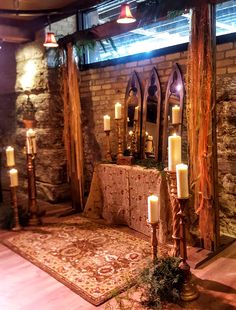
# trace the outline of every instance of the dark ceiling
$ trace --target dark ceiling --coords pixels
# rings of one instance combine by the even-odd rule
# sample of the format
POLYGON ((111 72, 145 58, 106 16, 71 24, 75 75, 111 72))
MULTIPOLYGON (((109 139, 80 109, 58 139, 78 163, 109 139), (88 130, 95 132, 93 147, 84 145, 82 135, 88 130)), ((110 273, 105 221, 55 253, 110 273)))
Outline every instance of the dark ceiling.
MULTIPOLYGON (((116 0, 0 0, 0 40, 12 43, 25 43, 34 40, 36 31, 44 28, 48 25, 49 17, 51 23, 57 21, 75 14, 79 11, 83 11, 96 6, 102 3, 113 3, 118 1, 116 0)), ((195 6, 208 2, 214 3, 227 1, 225 0, 180 0, 176 1, 172 0, 165 0, 161 2, 164 6, 164 10, 161 10, 159 17, 163 17, 170 10, 178 10, 195 6)), ((104 32, 108 33, 105 37, 110 36, 109 27, 110 29, 110 24, 106 27, 102 25, 96 28, 102 28, 103 36, 104 38, 104 32)), ((116 23, 115 27, 118 27, 116 23)), ((121 3, 125 1, 122 0, 121 3)), ((124 32, 124 27, 122 31, 124 32)))
POLYGON ((50 17, 50 22, 54 22, 72 15, 79 11, 93 7, 103 2, 110 2, 106 0, 39 0, 8 0, 6 1, 2 0, 0 3, 0 40, 13 43, 24 43, 33 40, 36 31, 45 27, 48 23, 48 17, 50 17))

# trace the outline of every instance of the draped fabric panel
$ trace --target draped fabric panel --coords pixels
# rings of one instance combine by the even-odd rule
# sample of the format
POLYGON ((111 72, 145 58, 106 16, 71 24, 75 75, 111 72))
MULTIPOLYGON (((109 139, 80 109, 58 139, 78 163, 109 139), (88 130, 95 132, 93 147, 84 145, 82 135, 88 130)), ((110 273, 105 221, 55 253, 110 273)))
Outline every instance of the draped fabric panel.
POLYGON ((73 54, 73 49, 71 44, 68 44, 67 47, 67 58, 66 56, 67 63, 63 70, 63 86, 64 108, 64 139, 66 151, 67 161, 67 171, 69 180, 71 184, 73 208, 77 211, 81 211, 83 207, 84 180, 83 167, 83 143, 82 139, 81 118, 81 107, 78 80, 79 71, 78 71, 73 54))
POLYGON ((205 4, 200 7, 196 8, 192 12, 192 28, 189 49, 189 54, 187 74, 187 114, 190 170, 190 181, 193 197, 195 210, 199 215, 200 236, 203 242, 204 248, 212 249, 214 242, 215 227, 214 192, 214 178, 213 174, 214 164, 213 151, 212 153, 213 145, 213 132, 212 121, 215 97, 214 96, 214 53, 215 49, 214 40, 214 27, 212 9, 211 5, 205 4))

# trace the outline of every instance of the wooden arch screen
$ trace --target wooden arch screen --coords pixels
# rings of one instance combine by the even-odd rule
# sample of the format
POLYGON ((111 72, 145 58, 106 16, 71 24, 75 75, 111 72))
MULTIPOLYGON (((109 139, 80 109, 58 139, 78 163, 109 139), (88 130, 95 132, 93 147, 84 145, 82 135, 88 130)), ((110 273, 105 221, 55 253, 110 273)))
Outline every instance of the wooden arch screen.
POLYGON ((154 140, 154 151, 155 159, 158 160, 160 156, 160 122, 161 100, 161 89, 160 80, 157 71, 154 66, 150 73, 150 75, 146 83, 144 95, 143 114, 143 127, 144 135, 146 131, 153 136, 154 140))
POLYGON ((173 68, 168 81, 165 97, 164 106, 164 121, 163 125, 162 158, 162 162, 166 162, 167 152, 167 147, 168 137, 171 133, 171 131, 176 131, 180 135, 181 135, 183 115, 184 94, 185 94, 183 81, 182 74, 178 65, 179 64, 174 64, 173 68), (171 123, 172 119, 172 107, 175 105, 179 105, 180 109, 180 122, 178 127, 173 127, 171 123))
POLYGON ((143 129, 142 126, 142 122, 143 114, 142 116, 143 106, 143 91, 141 82, 137 72, 134 71, 131 76, 128 82, 126 89, 125 101, 124 112, 124 133, 125 149, 127 149, 127 138, 129 130, 133 130, 134 122, 134 111, 135 107, 139 106, 138 120, 136 123, 136 132, 137 152, 137 156, 140 157, 142 153, 143 145, 142 133, 143 129))

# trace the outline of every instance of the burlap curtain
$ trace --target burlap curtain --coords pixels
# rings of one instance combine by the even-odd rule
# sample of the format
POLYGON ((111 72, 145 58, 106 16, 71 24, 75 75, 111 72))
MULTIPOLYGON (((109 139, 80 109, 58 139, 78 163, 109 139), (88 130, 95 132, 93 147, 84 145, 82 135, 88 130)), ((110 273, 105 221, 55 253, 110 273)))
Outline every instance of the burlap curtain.
POLYGON ((199 220, 201 239, 204 239, 204 248, 212 249, 214 243, 215 221, 214 198, 214 171, 213 141, 213 135, 214 129, 212 125, 215 97, 214 90, 214 60, 215 62, 214 53, 215 49, 214 40, 215 37, 214 28, 215 30, 213 9, 212 5, 204 4, 192 11, 192 28, 189 47, 189 54, 187 74, 187 114, 190 170, 190 181, 194 202, 195 211, 199 214, 199 220))
POLYGON ((81 211, 83 207, 84 180, 83 167, 83 146, 81 124, 81 106, 79 90, 78 78, 79 72, 75 62, 75 59, 73 53, 73 48, 71 44, 68 44, 66 51, 66 63, 63 69, 63 80, 64 112, 64 139, 66 151, 67 161, 67 170, 72 192, 72 200, 73 206, 76 211, 81 211))

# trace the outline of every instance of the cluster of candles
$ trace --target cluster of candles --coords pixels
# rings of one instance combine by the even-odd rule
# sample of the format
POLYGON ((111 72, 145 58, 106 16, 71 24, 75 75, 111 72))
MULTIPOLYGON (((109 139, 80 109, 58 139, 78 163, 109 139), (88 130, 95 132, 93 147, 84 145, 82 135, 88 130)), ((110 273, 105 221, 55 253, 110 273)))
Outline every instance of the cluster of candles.
MULTIPOLYGON (((188 165, 181 163, 181 137, 175 133, 173 135, 168 137, 168 170, 171 172, 176 172, 177 186, 177 197, 180 199, 185 199, 189 197, 188 174, 188 165)), ((154 195, 148 196, 148 222, 153 223, 158 222, 160 218, 160 209, 158 205, 158 197, 154 195)), ((175 105, 172 109, 172 124, 180 124, 180 107, 175 105)))
MULTIPOLYGON (((35 132, 33 129, 29 129, 26 133, 26 146, 27 154, 35 154, 36 152, 36 137, 35 132)), ((14 148, 10 146, 9 145, 6 149, 6 155, 7 165, 9 168, 15 166, 15 159, 14 152, 14 148)), ((16 168, 12 168, 9 170, 10 180, 10 185, 11 187, 15 187, 18 186, 18 171, 16 168)))
MULTIPOLYGON (((14 148, 10 146, 9 145, 6 149, 6 153, 7 165, 9 167, 14 167, 15 165, 15 159, 14 152, 14 148)), ((14 168, 12 168, 9 170, 10 180, 10 185, 11 187, 16 186, 18 186, 18 170, 14 168)))
MULTIPOLYGON (((122 117, 122 107, 120 103, 118 101, 115 105, 115 118, 116 120, 120 120, 122 117)), ((111 119, 109 115, 104 115, 104 131, 109 131, 111 130, 110 125, 110 119, 111 119)), ((139 113, 139 108, 140 107, 136 106, 134 112, 134 121, 138 121, 139 113)), ((129 121, 128 117, 127 120, 128 121, 129 121)))
MULTIPOLYGON (((121 109, 122 108, 120 103, 118 101, 115 105, 115 118, 116 120, 120 120, 122 118, 121 109)), ((110 123, 110 116, 108 115, 104 115, 104 131, 109 131, 111 130, 110 123)))

